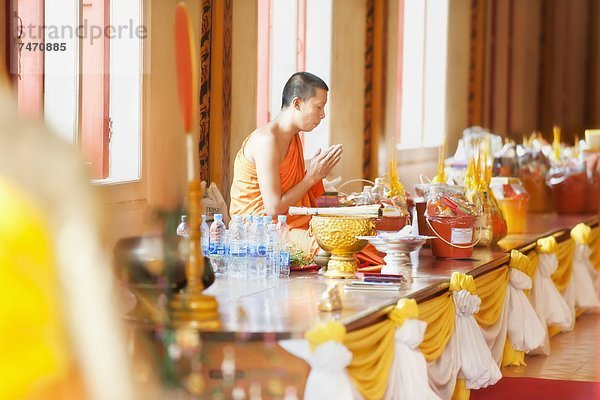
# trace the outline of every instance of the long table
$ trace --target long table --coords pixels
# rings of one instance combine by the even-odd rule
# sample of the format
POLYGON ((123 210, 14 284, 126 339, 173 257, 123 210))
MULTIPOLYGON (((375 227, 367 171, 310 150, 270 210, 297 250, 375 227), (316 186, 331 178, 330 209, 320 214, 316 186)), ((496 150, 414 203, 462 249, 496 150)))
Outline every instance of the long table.
POLYGON ((374 314, 396 303, 401 297, 409 297, 421 301, 431 297, 444 288, 453 272, 467 273, 476 277, 506 263, 511 249, 523 249, 541 237, 557 233, 559 242, 565 232, 580 222, 597 225, 597 217, 591 215, 577 216, 559 216, 555 214, 530 214, 527 233, 509 235, 492 248, 476 247, 470 259, 456 260, 434 258, 429 247, 425 247, 411 255, 414 282, 398 292, 364 291, 344 291, 346 281, 327 279, 314 273, 294 273, 288 278, 249 280, 221 276, 205 293, 218 297, 223 327, 217 336, 223 338, 229 337, 234 338, 241 333, 258 339, 262 333, 275 334, 278 339, 300 337, 319 322, 328 319, 334 319, 346 325, 349 330, 363 326, 365 322, 371 321, 374 314), (332 284, 337 285, 342 296, 343 311, 329 313, 318 312, 317 306, 319 298, 325 289, 332 284))
MULTIPOLYGON (((206 388, 204 394, 230 391, 234 383, 223 376, 223 361, 235 353, 236 384, 246 387, 253 381, 262 382, 263 388, 269 387, 272 393, 287 385, 295 386, 301 396, 309 367, 305 362, 290 355, 275 344, 277 340, 301 337, 318 323, 333 320, 343 323, 349 331, 367 326, 384 318, 386 309, 395 304, 403 297, 413 298, 420 302, 433 298, 448 290, 449 278, 453 272, 467 273, 476 277, 487 273, 507 263, 511 249, 526 251, 534 246, 538 238, 554 235, 559 242, 568 238, 569 230, 582 221, 593 227, 599 224, 597 215, 559 216, 555 214, 529 214, 526 233, 509 235, 492 248, 476 248, 471 259, 459 260, 436 259, 431 253, 430 247, 411 254, 414 282, 398 292, 366 291, 344 291, 345 281, 328 279, 313 273, 294 273, 288 278, 250 280, 228 277, 219 277, 205 293, 216 296, 219 303, 222 325, 220 331, 200 333, 204 366, 202 374, 206 388), (340 312, 319 312, 317 306, 319 298, 325 289, 332 284, 338 285, 342 296, 343 308, 340 312)), ((153 328, 134 323, 131 328, 138 333, 145 332, 147 336, 153 328)))

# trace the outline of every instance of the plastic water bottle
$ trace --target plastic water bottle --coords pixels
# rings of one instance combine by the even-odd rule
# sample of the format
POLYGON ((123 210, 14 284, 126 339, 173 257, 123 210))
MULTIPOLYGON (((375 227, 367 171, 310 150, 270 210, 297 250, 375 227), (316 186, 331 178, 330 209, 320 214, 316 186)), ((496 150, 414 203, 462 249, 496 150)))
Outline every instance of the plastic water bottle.
POLYGON ((209 227, 206 221, 206 215, 202 215, 202 221, 200 226, 201 240, 202 252, 204 256, 209 256, 210 231, 209 227))
POLYGON ((250 218, 251 222, 249 226, 248 224, 246 233, 248 245, 248 256, 247 273, 248 277, 252 278, 257 276, 257 266, 255 260, 257 252, 256 234, 258 222, 259 217, 251 216, 250 218))
POLYGON ((279 234, 277 230, 277 226, 274 224, 269 224, 267 227, 266 237, 265 238, 266 260, 266 276, 270 277, 279 276, 279 234))
POLYGON ((257 249, 256 259, 258 276, 261 277, 265 277, 266 273, 266 226, 264 223, 264 218, 258 217, 259 219, 257 227, 256 237, 257 249))
POLYGON ((247 247, 246 234, 241 215, 234 215, 232 221, 230 222, 228 235, 230 255, 229 262, 228 271, 231 276, 238 277, 242 277, 246 275, 247 263, 247 247))
POLYGON ((187 219, 185 215, 182 214, 180 223, 176 229, 176 234, 181 238, 178 242, 177 250, 180 258, 184 260, 188 258, 189 254, 189 230, 186 219, 187 219))
POLYGON ((289 228, 287 224, 287 217, 284 215, 278 215, 278 222, 277 226, 279 235, 279 262, 280 274, 284 276, 290 276, 290 247, 289 228))
POLYGON ((214 214, 214 220, 210 227, 210 232, 209 253, 214 272, 223 275, 227 272, 226 258, 227 236, 226 227, 222 219, 222 214, 214 214))
POLYGON ((248 273, 249 277, 264 277, 265 275, 266 260, 265 259, 266 255, 265 240, 265 226, 264 228, 262 217, 258 216, 254 216, 252 224, 250 228, 250 234, 249 243, 251 252, 248 267, 248 273))
POLYGON ((189 238, 189 229, 187 225, 187 219, 186 215, 182 215, 181 217, 181 221, 176 230, 177 235, 182 237, 189 238))
POLYGON ((248 237, 249 232, 249 228, 251 225, 253 221, 253 216, 249 215, 245 215, 243 218, 243 224, 245 228, 247 237, 248 237))
POLYGON ((267 227, 272 223, 272 217, 267 215, 263 217, 263 224, 266 228, 267 227))

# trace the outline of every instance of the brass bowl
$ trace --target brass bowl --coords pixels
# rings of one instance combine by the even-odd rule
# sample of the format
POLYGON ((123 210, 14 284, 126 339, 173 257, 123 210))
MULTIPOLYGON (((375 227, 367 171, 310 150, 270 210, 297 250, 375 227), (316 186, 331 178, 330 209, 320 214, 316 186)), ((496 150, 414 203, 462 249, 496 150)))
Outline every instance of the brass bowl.
POLYGON ((330 278, 356 278, 355 273, 357 268, 357 264, 356 254, 362 250, 366 245, 368 241, 359 239, 356 236, 366 236, 371 235, 374 231, 374 222, 369 218, 362 217, 318 216, 313 216, 310 222, 310 227, 319 246, 324 250, 332 254, 327 266, 327 272, 323 275, 330 278))

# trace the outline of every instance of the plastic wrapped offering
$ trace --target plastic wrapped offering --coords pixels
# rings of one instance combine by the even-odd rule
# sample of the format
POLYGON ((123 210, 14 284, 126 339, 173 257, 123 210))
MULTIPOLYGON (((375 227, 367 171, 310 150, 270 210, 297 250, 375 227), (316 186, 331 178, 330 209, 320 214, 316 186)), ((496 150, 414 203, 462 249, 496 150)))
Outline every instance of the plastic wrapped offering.
POLYGON ((527 224, 527 213, 530 197, 525 188, 518 178, 504 178, 498 177, 492 179, 490 186, 496 198, 506 220, 508 233, 521 233, 525 231, 527 224))
POLYGON ((550 190, 546 184, 546 178, 547 174, 550 169, 550 161, 541 150, 535 150, 522 148, 522 153, 519 157, 519 177, 524 187, 530 196, 529 209, 530 212, 551 212, 553 209, 552 199, 550 190))
POLYGON ((426 214, 426 220, 430 235, 435 237, 432 241, 432 252, 434 256, 444 258, 469 258, 472 254, 473 248, 479 240, 475 233, 475 226, 480 213, 479 206, 469 201, 466 196, 464 187, 441 185, 433 185, 429 190, 426 214))
POLYGON ((516 146, 514 142, 508 142, 503 146, 501 150, 494 154, 494 158, 492 175, 495 176, 510 177, 514 177, 518 176, 519 172, 519 167, 516 149, 516 146))

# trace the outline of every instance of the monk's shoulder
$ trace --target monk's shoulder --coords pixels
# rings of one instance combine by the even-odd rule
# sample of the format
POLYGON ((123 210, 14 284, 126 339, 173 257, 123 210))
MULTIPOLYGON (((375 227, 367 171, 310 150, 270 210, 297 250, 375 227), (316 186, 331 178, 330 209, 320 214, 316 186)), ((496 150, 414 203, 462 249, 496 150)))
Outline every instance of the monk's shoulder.
POLYGON ((265 127, 262 127, 255 130, 250 136, 249 143, 253 153, 260 154, 264 154, 264 152, 273 151, 277 151, 277 137, 272 131, 265 127))

